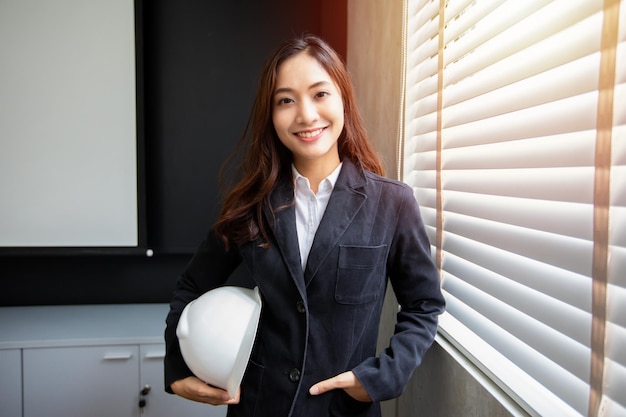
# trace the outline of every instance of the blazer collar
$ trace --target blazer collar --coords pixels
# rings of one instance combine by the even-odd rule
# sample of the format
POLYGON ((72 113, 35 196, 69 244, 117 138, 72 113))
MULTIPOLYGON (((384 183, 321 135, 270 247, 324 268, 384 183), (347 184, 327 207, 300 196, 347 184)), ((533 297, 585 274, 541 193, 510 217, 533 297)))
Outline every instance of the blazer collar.
POLYGON ((267 204, 263 206, 263 212, 269 228, 273 234, 275 242, 270 242, 271 245, 276 245, 287 267, 301 294, 303 300, 306 300, 306 292, 300 258, 299 247, 296 228, 294 197, 294 189, 293 180, 286 179, 279 182, 269 195, 269 207, 267 204))
POLYGON ((313 242, 304 273, 300 264, 300 256, 295 221, 295 208, 293 204, 294 192, 292 181, 284 181, 278 184, 272 192, 269 201, 275 212, 274 216, 267 206, 264 211, 278 247, 291 274, 302 292, 316 274, 321 264, 352 222, 367 198, 366 194, 361 190, 367 181, 362 169, 358 167, 350 160, 344 159, 342 168, 313 242), (276 209, 286 205, 290 206, 276 211, 276 209))

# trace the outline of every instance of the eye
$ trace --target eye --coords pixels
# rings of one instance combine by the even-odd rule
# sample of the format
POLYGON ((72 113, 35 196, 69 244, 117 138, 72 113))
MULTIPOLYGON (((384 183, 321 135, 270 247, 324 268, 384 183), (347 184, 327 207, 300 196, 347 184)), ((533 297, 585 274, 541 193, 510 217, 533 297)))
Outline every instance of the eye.
POLYGON ((315 96, 315 98, 322 98, 327 96, 330 94, 326 91, 322 91, 318 92, 315 96))
POLYGON ((277 104, 278 105, 282 105, 292 103, 293 101, 292 99, 287 97, 285 97, 278 99, 277 104))

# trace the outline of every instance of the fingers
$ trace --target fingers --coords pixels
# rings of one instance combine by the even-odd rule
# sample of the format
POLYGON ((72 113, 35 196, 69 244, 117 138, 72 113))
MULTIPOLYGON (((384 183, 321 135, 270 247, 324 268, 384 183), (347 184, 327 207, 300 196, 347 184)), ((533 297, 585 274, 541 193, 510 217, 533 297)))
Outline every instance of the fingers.
POLYGON ((371 402, 371 398, 356 377, 352 371, 348 371, 326 380, 315 383, 309 390, 310 395, 319 395, 335 389, 343 389, 349 395, 358 401, 371 402))
POLYGON ((172 391, 176 394, 187 399, 195 401, 214 405, 231 404, 239 404, 240 390, 237 391, 236 395, 231 399, 227 391, 208 385, 196 377, 192 376, 179 380, 178 380, 171 384, 172 391))
POLYGON ((311 395, 317 395, 322 394, 331 390, 349 387, 351 385, 355 383, 350 379, 356 379, 351 371, 343 373, 331 378, 317 383, 312 386, 309 391, 311 395))

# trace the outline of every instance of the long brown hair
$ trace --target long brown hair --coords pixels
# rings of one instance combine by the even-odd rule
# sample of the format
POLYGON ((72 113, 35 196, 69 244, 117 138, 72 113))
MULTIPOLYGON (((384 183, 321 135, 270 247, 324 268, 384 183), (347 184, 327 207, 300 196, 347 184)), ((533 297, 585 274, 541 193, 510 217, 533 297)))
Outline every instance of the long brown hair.
MULTIPOLYGON (((269 206, 269 195, 280 180, 291 178, 291 169, 292 155, 278 138, 272 120, 272 105, 278 70, 283 61, 300 53, 307 53, 318 61, 338 87, 343 100, 344 112, 344 128, 338 139, 338 149, 340 159, 348 158, 359 167, 384 176, 384 170, 379 158, 370 143, 359 112, 349 75, 343 62, 336 52, 322 39, 313 35, 302 35, 285 43, 272 55, 263 68, 258 84, 256 96, 248 123, 238 147, 239 150, 244 149, 244 155, 240 166, 237 170, 239 178, 225 195, 219 218, 213 227, 228 249, 229 243, 241 244, 261 238, 267 244, 269 240, 263 216, 263 207, 269 206)), ((225 178, 225 163, 220 174, 220 182, 225 178)))

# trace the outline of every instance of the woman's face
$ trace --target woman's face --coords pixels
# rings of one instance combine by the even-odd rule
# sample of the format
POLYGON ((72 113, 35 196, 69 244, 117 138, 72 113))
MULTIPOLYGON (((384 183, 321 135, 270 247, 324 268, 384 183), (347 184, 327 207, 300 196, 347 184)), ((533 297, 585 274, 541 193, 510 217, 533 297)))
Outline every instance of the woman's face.
POLYGON ((316 59, 305 53, 299 53, 283 62, 278 69, 272 108, 272 117, 274 126, 280 140, 292 153, 294 164, 300 172, 312 167, 330 172, 339 164, 339 158, 337 141, 343 129, 344 123, 343 101, 339 90, 329 75, 316 59))

